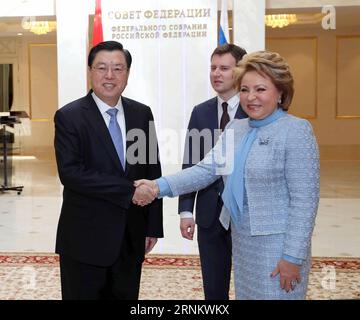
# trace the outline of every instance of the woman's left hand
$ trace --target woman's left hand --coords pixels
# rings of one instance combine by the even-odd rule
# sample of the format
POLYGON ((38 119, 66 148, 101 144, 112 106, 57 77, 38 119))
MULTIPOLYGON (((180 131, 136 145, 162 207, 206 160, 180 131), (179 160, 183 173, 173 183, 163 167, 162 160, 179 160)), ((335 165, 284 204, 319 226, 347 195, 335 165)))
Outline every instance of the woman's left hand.
POLYGON ((282 259, 278 263, 276 268, 275 268, 271 274, 271 277, 275 277, 276 275, 280 273, 280 284, 281 288, 288 292, 291 290, 294 290, 297 283, 300 283, 301 279, 300 274, 300 266, 282 259))

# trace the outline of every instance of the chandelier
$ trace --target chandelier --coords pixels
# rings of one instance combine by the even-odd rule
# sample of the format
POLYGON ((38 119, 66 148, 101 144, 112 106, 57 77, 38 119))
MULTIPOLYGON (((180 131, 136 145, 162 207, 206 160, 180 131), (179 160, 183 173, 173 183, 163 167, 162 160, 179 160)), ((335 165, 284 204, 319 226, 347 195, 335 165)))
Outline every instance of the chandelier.
POLYGON ((265 18, 265 22, 266 26, 274 28, 282 28, 289 25, 294 23, 298 21, 296 14, 273 14, 271 15, 266 15, 265 18))
POLYGON ((23 28, 30 31, 31 32, 38 35, 43 35, 53 31, 56 29, 56 22, 54 21, 30 21, 22 24, 23 28))

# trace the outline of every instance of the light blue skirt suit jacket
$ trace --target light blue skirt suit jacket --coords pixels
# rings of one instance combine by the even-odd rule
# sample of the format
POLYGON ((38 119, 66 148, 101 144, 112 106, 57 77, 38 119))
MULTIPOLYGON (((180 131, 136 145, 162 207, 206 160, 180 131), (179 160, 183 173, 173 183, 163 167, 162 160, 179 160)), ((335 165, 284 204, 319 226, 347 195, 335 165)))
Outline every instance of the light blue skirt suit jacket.
MULTIPOLYGON (((306 294, 310 264, 311 239, 319 200, 319 156, 317 143, 310 122, 287 114, 258 130, 256 139, 252 145, 245 164, 245 179, 246 201, 240 222, 236 226, 228 210, 224 206, 219 219, 226 230, 231 225, 232 231, 236 297, 240 299, 304 299, 306 294), (271 279, 270 274, 284 255, 292 257, 301 262, 302 281, 294 290, 288 293, 280 289, 279 278, 271 279)), ((169 185, 173 197, 205 188, 221 175, 226 185, 227 176, 232 172, 236 150, 242 138, 250 129, 248 119, 236 119, 230 122, 214 147, 201 162, 176 174, 164 177, 169 185)))

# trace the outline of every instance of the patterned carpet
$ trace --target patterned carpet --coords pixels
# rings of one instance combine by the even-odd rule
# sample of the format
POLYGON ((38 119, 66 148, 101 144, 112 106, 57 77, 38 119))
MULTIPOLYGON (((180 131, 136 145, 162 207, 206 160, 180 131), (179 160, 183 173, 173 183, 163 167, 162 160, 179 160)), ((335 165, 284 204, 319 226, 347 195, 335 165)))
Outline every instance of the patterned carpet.
MULTIPOLYGON (((0 300, 21 300, 26 299, 47 300, 51 299, 56 300, 61 298, 60 289, 58 256, 51 254, 42 254, 0 253, 0 300)), ((141 287, 140 299, 145 300, 151 299, 186 300, 203 300, 201 274, 198 256, 172 255, 149 255, 144 264, 141 287)), ((309 289, 307 298, 311 300, 326 299, 360 299, 360 258, 313 258, 309 289)), ((234 299, 234 291, 232 286, 231 291, 231 298, 234 299)))

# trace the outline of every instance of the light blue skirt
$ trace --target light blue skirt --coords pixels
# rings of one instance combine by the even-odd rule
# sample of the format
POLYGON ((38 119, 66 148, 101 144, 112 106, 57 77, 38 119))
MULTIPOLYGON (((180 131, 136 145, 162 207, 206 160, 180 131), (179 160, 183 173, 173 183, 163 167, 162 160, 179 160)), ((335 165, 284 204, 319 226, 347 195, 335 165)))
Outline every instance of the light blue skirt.
POLYGON ((285 234, 276 234, 260 236, 250 236, 250 227, 248 207, 244 205, 244 212, 242 216, 240 230, 237 230, 234 226, 231 230, 232 236, 233 263, 235 286, 236 299, 241 300, 257 299, 258 300, 277 300, 300 299, 305 299, 308 283, 308 277, 310 269, 310 253, 308 259, 303 264, 301 268, 301 282, 295 286, 295 290, 287 292, 280 287, 280 274, 273 278, 270 275, 276 267, 282 256, 284 244, 285 234))

